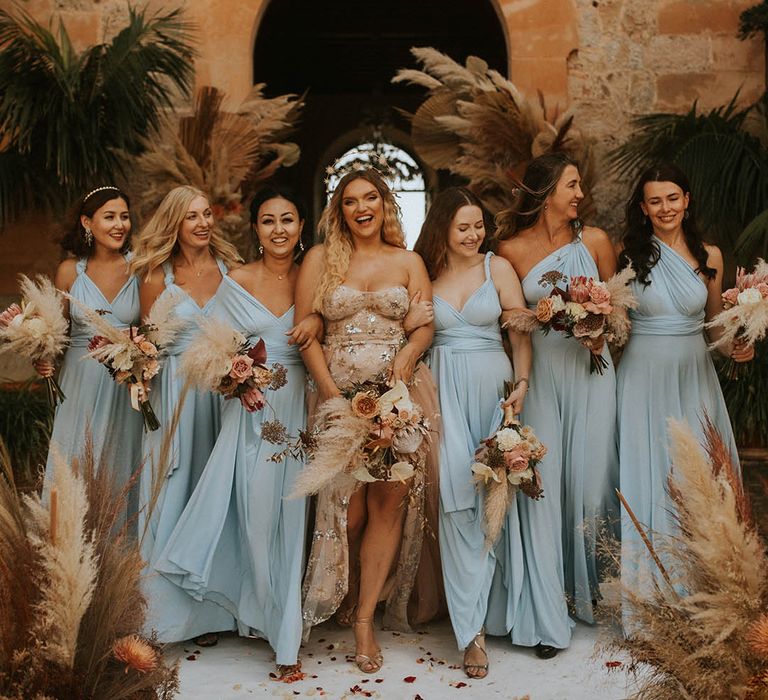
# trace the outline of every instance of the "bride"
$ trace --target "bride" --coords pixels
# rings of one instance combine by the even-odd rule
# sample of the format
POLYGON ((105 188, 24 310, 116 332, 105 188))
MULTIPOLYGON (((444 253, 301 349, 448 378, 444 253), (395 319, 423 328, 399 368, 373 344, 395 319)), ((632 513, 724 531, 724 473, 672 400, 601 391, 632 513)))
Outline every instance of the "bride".
MULTIPOLYGON (((436 391, 429 370, 418 361, 433 339, 431 323, 419 327, 407 334, 403 324, 412 297, 420 296, 425 303, 431 300, 431 285, 423 263, 417 254, 407 251, 393 193, 377 171, 371 168, 351 171, 342 178, 318 224, 325 242, 310 249, 301 268, 296 289, 296 321, 300 322, 314 312, 323 316, 325 331, 323 345, 314 342, 301 354, 317 388, 319 404, 339 395, 358 383, 385 378, 391 382, 401 380, 411 387, 411 395, 429 418, 436 416, 436 391)), ((344 616, 352 621, 356 647, 355 662, 364 673, 378 672, 384 662, 372 627, 375 609, 380 599, 388 600, 384 623, 389 627, 408 630, 409 598, 412 621, 423 621, 437 611, 438 604, 433 582, 419 590, 416 574, 421 562, 424 580, 441 580, 435 539, 423 536, 424 518, 436 514, 436 464, 429 458, 427 468, 405 483, 390 481, 367 482, 351 489, 332 485, 319 491, 311 553, 304 585, 304 630, 329 618, 344 601, 344 616), (425 515, 424 492, 429 494, 425 515)))

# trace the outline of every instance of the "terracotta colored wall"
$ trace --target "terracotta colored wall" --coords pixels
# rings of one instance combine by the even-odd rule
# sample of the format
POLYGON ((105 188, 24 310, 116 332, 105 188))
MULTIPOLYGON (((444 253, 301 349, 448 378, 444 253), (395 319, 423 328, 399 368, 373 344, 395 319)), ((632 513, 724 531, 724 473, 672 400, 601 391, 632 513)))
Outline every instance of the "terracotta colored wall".
MULTIPOLYGON (((598 160, 628 135, 632 116, 653 111, 683 111, 697 98, 703 108, 728 101, 740 87, 742 102, 756 100, 765 85, 762 39, 741 42, 735 38, 739 13, 757 0, 492 0, 506 27, 511 79, 528 93, 541 88, 550 103, 573 107, 581 130, 594 136, 598 160)), ((266 0, 188 0, 183 3, 198 26, 199 57, 196 61, 197 84, 213 84, 225 90, 233 104, 239 103, 252 87, 252 47, 266 0)), ((79 48, 112 35, 126 13, 124 0, 28 0, 21 5, 38 19, 48 19, 54 11, 59 13, 79 48)), ((45 239, 45 231, 25 224, 0 234, 0 294, 13 291, 15 272, 52 268, 56 258, 55 250, 45 239), (29 246, 35 240, 32 252, 21 250, 29 246)), ((596 193, 600 208, 598 224, 615 230, 627 185, 605 178, 596 193)), ((168 3, 152 1, 151 6, 162 7, 168 3)))

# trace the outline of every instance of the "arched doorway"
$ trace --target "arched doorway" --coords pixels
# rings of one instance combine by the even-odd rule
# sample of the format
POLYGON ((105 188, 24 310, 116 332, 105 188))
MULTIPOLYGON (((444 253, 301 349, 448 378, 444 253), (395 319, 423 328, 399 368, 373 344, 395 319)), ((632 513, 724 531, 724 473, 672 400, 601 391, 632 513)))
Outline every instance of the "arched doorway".
MULTIPOLYGON (((402 84, 393 85, 390 81, 399 68, 416 66, 409 51, 412 46, 431 46, 463 62, 467 55, 479 55, 493 68, 507 75, 508 60, 505 34, 493 0, 419 0, 388 0, 382 3, 352 1, 318 2, 311 0, 272 0, 263 12, 254 43, 253 60, 254 83, 266 83, 268 95, 307 92, 306 105, 298 134, 293 136, 303 150, 299 164, 281 173, 303 196, 311 210, 323 185, 322 171, 328 160, 339 156, 348 148, 372 141, 375 133, 397 133, 401 139, 384 138, 412 154, 408 137, 408 124, 400 111, 413 112, 420 102, 423 90, 402 84), (344 146, 329 154, 330 145, 344 142, 344 146)), ((427 190, 434 190, 439 183, 433 172, 425 172, 427 190)))

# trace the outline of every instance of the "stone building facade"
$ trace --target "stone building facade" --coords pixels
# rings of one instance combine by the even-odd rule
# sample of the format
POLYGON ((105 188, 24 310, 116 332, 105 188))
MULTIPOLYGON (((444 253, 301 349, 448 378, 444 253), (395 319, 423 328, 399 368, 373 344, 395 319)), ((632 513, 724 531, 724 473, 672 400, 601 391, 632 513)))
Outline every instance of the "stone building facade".
MULTIPOLYGON (((658 111, 685 112, 696 99, 703 109, 727 102, 740 89, 740 101, 746 104, 758 98, 766 86, 763 39, 737 40, 738 15, 757 0, 473 0, 492 4, 506 43, 508 77, 525 92, 543 91, 549 103, 574 108, 579 129, 595 138, 598 159, 630 134, 632 116, 658 111)), ((178 0, 198 27, 198 57, 195 65, 197 85, 214 85, 225 91, 233 105, 240 103, 255 82, 252 60, 261 22, 268 5, 282 0, 178 0)), ((0 296, 14 293, 17 272, 52 272, 58 256, 50 235, 51 222, 32 213, 0 234, 0 296)), ((126 13, 126 0, 23 0, 18 4, 38 20, 60 16, 78 48, 97 43, 114 34, 126 13)), ((617 227, 626 184, 604 179, 595 193, 599 208, 599 223, 609 229, 617 227)), ((284 28, 288 50, 291 27, 284 28)), ((150 6, 167 7, 169 3, 151 2, 150 6)), ((11 7, 7 0, 0 0, 0 5, 11 7)))

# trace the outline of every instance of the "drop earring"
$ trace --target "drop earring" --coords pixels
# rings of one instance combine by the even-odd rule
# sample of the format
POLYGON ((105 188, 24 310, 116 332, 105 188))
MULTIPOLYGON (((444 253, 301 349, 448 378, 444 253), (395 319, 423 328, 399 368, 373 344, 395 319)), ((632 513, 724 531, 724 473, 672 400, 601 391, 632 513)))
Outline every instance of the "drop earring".
POLYGON ((305 247, 303 242, 300 238, 299 243, 299 248, 302 253, 305 249, 305 247))
POLYGON ((91 229, 86 227, 84 230, 84 239, 86 246, 91 246, 93 241, 93 234, 91 229))
POLYGON ((690 216, 690 213, 688 209, 686 208, 684 212, 683 218, 686 220, 688 220, 690 216))
POLYGON ((258 249, 259 255, 262 256, 263 256, 264 250, 263 246, 260 244, 259 243, 258 249))

